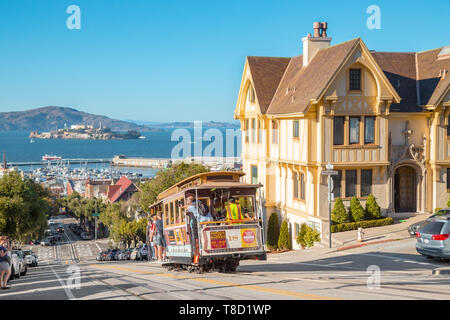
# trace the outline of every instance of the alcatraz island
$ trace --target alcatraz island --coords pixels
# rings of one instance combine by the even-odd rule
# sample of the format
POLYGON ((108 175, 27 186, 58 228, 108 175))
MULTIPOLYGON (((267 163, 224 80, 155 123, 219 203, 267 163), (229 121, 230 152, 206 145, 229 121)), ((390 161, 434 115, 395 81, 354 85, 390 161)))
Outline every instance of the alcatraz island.
POLYGON ((124 133, 120 132, 113 132, 110 128, 101 126, 101 124, 99 128, 94 128, 93 126, 83 125, 71 125, 70 130, 69 128, 59 129, 53 131, 40 133, 36 131, 31 131, 29 137, 29 138, 44 139, 70 139, 93 140, 120 140, 137 139, 142 138, 141 133, 135 130, 130 130, 124 133))

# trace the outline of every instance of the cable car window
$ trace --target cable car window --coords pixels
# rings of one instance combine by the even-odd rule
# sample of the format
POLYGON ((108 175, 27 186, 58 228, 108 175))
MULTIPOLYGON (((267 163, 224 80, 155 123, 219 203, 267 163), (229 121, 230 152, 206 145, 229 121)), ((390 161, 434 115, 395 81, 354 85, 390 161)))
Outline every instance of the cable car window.
POLYGON ((181 216, 180 199, 177 199, 175 202, 175 223, 177 224, 181 223, 181 216))
POLYGON ((174 209, 174 202, 170 202, 170 212, 169 219, 170 225, 173 225, 175 220, 174 218, 175 214, 174 209))
POLYGON ((164 213, 165 221, 165 225, 168 226, 169 224, 169 211, 168 204, 165 204, 164 209, 165 207, 164 213))
POLYGON ((186 220, 186 216, 184 206, 184 199, 182 199, 184 198, 180 199, 180 203, 182 208, 181 209, 181 223, 184 223, 186 220))

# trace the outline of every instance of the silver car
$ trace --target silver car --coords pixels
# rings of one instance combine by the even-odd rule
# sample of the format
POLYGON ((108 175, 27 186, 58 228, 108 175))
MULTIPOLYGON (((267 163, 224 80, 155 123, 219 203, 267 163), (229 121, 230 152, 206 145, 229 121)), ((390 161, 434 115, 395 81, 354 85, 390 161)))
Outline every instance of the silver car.
POLYGON ((433 258, 450 259, 450 217, 446 215, 444 216, 439 216, 428 220, 420 229, 420 231, 416 233, 417 240, 416 245, 416 251, 427 258, 433 258))

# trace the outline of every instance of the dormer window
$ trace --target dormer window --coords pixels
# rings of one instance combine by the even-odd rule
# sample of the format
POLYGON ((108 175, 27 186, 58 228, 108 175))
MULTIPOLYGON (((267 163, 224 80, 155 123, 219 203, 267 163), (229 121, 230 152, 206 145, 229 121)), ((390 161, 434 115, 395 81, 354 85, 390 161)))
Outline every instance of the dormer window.
POLYGON ((361 89, 361 69, 350 69, 349 74, 349 90, 356 91, 360 91, 361 89))

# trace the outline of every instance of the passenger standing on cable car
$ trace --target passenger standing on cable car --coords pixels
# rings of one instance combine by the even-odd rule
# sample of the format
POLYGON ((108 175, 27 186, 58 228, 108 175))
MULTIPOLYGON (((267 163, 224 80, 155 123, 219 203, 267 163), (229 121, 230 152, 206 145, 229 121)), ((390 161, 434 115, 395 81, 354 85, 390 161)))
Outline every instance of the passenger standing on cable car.
POLYGON ((191 235, 192 240, 193 250, 197 253, 198 230, 197 226, 197 222, 205 222, 214 220, 208 208, 201 203, 201 201, 195 199, 194 195, 190 193, 186 195, 186 213, 190 219, 190 226, 192 237, 191 235))

